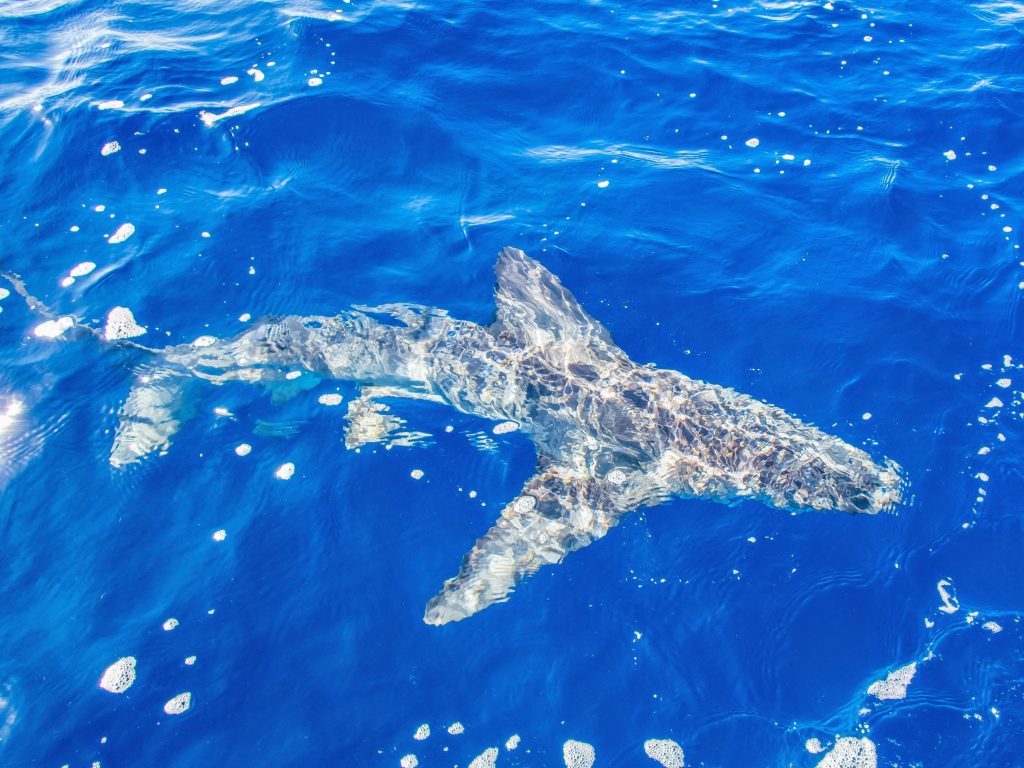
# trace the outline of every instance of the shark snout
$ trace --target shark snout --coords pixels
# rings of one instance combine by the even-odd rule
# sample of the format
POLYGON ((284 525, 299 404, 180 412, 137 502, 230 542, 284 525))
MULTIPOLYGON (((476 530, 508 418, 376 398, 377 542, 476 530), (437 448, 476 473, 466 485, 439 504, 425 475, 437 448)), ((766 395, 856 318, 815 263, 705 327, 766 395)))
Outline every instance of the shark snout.
POLYGON ((865 455, 851 457, 846 466, 836 472, 837 479, 834 485, 834 509, 855 514, 873 514, 890 511, 898 505, 902 498, 903 483, 897 465, 890 461, 880 466, 865 455))

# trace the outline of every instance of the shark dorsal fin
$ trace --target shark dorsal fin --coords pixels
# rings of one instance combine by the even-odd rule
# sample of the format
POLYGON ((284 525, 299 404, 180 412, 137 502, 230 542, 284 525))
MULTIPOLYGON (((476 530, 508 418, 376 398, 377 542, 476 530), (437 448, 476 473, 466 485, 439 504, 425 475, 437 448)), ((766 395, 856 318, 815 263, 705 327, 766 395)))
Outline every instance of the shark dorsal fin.
POLYGON ((586 312, 575 298, 550 271, 519 249, 506 247, 500 251, 495 268, 497 283, 495 291, 496 319, 493 330, 497 333, 511 337, 524 346, 543 347, 553 341, 577 342, 584 346, 614 346, 611 337, 603 326, 586 312))

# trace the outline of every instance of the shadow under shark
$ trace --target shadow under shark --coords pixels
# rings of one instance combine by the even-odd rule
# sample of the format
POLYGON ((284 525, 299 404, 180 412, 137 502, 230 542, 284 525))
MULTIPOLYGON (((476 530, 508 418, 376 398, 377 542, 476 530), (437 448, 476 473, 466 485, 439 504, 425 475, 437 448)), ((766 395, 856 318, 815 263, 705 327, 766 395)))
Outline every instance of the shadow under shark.
POLYGON ((461 568, 427 604, 423 621, 436 626, 463 619, 508 598, 520 580, 603 537, 627 512, 678 497, 696 497, 729 503, 749 498, 785 510, 834 510, 871 515, 899 504, 902 484, 895 462, 876 463, 866 452, 803 422, 779 408, 726 388, 633 362, 548 270, 517 248, 503 248, 496 263, 496 319, 489 327, 456 319, 437 309, 406 305, 356 309, 337 316, 293 316, 262 321, 234 339, 203 341, 159 350, 151 366, 137 378, 123 407, 109 461, 119 467, 167 450, 171 437, 191 414, 185 390, 198 380, 282 383, 297 369, 318 377, 351 380, 364 385, 364 395, 349 408, 349 446, 360 444, 359 427, 386 432, 396 426, 374 401, 380 396, 430 399, 485 419, 513 422, 534 441, 538 468, 489 530, 465 557, 461 568))

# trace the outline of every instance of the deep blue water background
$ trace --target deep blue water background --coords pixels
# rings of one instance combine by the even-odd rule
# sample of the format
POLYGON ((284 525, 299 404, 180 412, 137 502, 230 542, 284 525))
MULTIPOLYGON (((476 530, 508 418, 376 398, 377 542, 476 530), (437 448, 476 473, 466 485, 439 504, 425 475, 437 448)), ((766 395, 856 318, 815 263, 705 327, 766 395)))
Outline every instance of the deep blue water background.
POLYGON ((154 345, 241 332, 240 314, 331 313, 355 303, 420 302, 484 323, 492 317, 493 257, 502 245, 518 245, 553 269, 631 356, 762 397, 905 468, 913 497, 894 516, 791 515, 748 502, 734 507, 682 500, 632 516, 605 539, 525 583, 509 602, 442 629, 422 624, 423 606, 532 471, 533 449, 522 434, 494 436, 495 451, 470 438, 492 426, 436 405, 396 401, 394 411, 434 438, 429 447, 344 450, 342 408, 320 406, 324 391, 356 396, 355 385, 326 383, 279 406, 243 384, 208 388, 168 455, 120 472, 108 466, 111 435, 141 353, 30 336, 38 321, 14 294, 0 303, 0 407, 24 405, 0 436, 0 766, 395 765, 410 752, 424 765, 461 765, 517 733, 523 745, 499 756, 498 766, 559 766, 566 738, 593 743, 599 765, 644 765, 644 739, 675 738, 691 766, 816 765, 805 740, 867 735, 885 766, 1024 765, 1024 522, 1020 212, 1024 203, 1024 6, 1012 1, 859 5, 846 2, 662 3, 145 2, 0 2, 0 261, 57 311, 99 324, 113 305, 130 306, 154 345), (919 666, 905 700, 880 702, 864 693, 870 683, 915 660, 919 666), (138 657, 138 681, 121 697, 96 686, 105 667, 126 654, 138 657), (939 579, 951 581, 960 610, 940 613, 939 579), (191 710, 167 717, 163 702, 190 690, 191 710), (66 289, 60 280, 83 260, 99 267, 66 289), (207 125, 199 115, 242 106, 252 109, 207 125), (260 422, 290 422, 290 437, 267 436, 260 422), (137 231, 120 245, 105 240, 124 221, 137 231), (283 461, 297 465, 290 482, 273 477, 283 461), (424 743, 411 739, 421 722, 434 730, 424 743))

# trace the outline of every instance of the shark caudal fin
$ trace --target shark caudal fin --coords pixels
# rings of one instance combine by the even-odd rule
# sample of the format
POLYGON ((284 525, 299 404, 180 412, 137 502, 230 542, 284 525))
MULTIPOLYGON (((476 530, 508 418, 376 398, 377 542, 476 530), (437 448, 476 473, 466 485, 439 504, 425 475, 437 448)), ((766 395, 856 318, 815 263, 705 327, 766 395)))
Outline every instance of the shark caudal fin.
POLYGON ((615 347, 610 335, 605 328, 585 311, 576 299, 549 270, 520 250, 506 246, 500 251, 495 267, 497 282, 495 291, 496 319, 491 331, 512 340, 524 347, 543 347, 553 341, 561 341, 582 347, 615 347))
POLYGON ((526 483, 521 494, 503 510, 500 518, 465 557, 459 575, 446 581, 440 592, 428 602, 424 617, 425 624, 440 625, 464 619, 495 603, 507 600, 517 584, 543 566, 557 564, 567 555, 604 536, 631 506, 622 504, 622 498, 604 482, 577 474, 566 468, 551 466, 542 469, 526 483))

